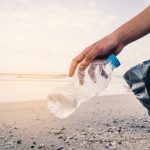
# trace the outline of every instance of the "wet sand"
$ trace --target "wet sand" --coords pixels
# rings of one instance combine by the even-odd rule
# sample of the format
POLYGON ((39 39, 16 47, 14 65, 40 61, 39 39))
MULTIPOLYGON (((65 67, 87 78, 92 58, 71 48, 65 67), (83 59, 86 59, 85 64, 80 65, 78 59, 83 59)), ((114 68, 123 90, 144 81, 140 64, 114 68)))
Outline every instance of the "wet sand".
POLYGON ((29 150, 33 149, 38 150, 38 149, 47 150, 134 150, 150 150, 150 119, 147 114, 147 112, 136 98, 132 95, 117 95, 115 96, 102 96, 96 99, 94 99, 83 104, 81 106, 76 112, 69 117, 62 120, 58 119, 50 113, 47 109, 47 102, 45 101, 24 102, 16 103, 0 103, 0 150, 29 150))

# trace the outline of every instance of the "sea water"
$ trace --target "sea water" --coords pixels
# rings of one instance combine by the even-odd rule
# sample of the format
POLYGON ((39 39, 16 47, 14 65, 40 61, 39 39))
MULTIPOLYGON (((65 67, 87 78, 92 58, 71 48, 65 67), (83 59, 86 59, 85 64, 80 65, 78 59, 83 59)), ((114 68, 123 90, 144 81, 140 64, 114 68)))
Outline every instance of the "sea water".
MULTIPOLYGON (((15 74, 14 75, 10 74, 4 75, 6 74, 2 74, 1 76, 0 74, 0 103, 2 103, 9 102, 7 103, 14 102, 33 101, 40 101, 38 100, 46 101, 47 99, 47 95, 50 95, 55 87, 61 87, 66 86, 71 83, 70 78, 67 77, 67 75, 65 76, 60 75, 62 74, 56 75, 57 74, 44 76, 37 75, 39 76, 27 76, 15 74)), ((121 75, 115 75, 115 73, 112 77, 112 79, 109 86, 106 90, 101 93, 101 95, 111 95, 122 94, 127 93, 126 84, 121 75)))

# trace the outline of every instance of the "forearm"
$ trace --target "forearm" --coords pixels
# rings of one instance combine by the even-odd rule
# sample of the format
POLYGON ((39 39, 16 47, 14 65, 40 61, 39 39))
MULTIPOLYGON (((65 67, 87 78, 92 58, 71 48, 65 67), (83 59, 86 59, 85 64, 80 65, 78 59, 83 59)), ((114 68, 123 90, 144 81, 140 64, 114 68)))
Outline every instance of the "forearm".
POLYGON ((114 30, 114 34, 118 34, 117 35, 121 41, 123 45, 126 45, 144 36, 149 33, 150 33, 150 7, 149 5, 146 9, 132 19, 123 25, 115 31, 114 30))

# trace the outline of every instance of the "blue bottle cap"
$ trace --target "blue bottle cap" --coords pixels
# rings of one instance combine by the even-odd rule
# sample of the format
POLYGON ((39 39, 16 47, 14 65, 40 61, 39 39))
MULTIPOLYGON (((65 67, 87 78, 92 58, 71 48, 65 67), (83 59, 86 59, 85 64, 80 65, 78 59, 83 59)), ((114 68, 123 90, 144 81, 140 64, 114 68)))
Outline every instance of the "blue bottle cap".
POLYGON ((117 57, 113 54, 111 54, 108 58, 109 62, 110 61, 114 68, 116 68, 120 66, 121 65, 120 62, 117 57))

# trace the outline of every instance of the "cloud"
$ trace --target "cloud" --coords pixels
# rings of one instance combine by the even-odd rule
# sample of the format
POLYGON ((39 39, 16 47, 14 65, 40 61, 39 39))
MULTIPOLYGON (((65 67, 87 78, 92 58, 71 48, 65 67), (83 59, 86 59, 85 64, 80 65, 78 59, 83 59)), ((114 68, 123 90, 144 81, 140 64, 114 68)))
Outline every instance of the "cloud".
POLYGON ((25 0, 6 0, 4 1, 0 1, 0 18, 1 22, 0 27, 0 43, 1 57, 0 66, 1 70, 5 69, 5 68, 13 70, 24 71, 33 71, 58 72, 67 70, 72 57, 83 49, 91 43, 94 42, 105 35, 111 32, 119 25, 120 21, 120 16, 119 12, 111 12, 107 10, 109 7, 109 10, 113 9, 108 1, 90 0, 78 0, 74 1, 68 0, 25 0), (1 65, 6 64, 8 65, 1 65))

